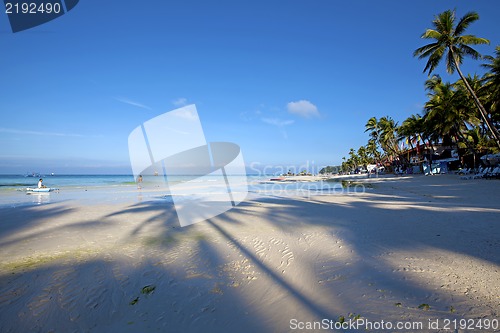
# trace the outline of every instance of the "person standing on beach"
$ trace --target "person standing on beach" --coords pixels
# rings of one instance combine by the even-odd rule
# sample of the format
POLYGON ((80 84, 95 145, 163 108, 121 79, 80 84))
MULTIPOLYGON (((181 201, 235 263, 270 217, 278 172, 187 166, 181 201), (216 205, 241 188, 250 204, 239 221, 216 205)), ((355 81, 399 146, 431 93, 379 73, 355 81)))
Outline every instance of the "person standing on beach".
POLYGON ((140 189, 142 188, 141 183, 142 185, 142 179, 143 181, 142 175, 139 175, 137 179, 137 188, 140 189))

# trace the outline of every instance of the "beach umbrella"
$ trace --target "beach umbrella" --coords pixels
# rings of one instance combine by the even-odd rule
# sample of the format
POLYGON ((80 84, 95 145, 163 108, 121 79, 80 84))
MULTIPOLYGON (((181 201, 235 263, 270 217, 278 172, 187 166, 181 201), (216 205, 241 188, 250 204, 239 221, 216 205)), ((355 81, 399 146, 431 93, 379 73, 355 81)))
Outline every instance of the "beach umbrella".
POLYGON ((487 161, 493 160, 500 159, 500 153, 495 153, 497 154, 489 154, 485 155, 480 158, 482 160, 489 160, 487 161))

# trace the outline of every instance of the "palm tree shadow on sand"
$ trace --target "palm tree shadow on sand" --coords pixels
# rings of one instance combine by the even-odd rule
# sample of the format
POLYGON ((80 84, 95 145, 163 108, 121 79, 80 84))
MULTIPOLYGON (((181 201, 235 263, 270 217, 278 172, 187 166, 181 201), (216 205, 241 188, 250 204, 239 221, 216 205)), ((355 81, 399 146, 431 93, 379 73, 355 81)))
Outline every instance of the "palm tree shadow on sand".
MULTIPOLYGON (((369 200, 353 195, 353 200, 326 200, 321 196, 309 199, 263 198, 245 202, 227 212, 209 220, 180 229, 173 205, 148 202, 131 205, 127 209, 107 214, 100 219, 100 223, 131 224, 115 248, 84 258, 72 258, 2 274, 0 278, 1 331, 44 329, 50 324, 54 329, 106 331, 110 329, 130 331, 172 328, 179 331, 198 332, 232 331, 253 332, 289 331, 290 320, 315 321, 327 318, 335 321, 352 313, 373 320, 389 320, 426 321, 430 318, 462 318, 467 315, 492 317, 497 311, 488 296, 478 292, 441 288, 435 284, 447 279, 436 266, 418 273, 423 266, 418 263, 434 251, 441 254, 441 265, 448 265, 454 256, 465 256, 488 265, 499 266, 498 231, 493 228, 498 216, 498 210, 484 205, 478 200, 467 207, 457 201, 424 197, 427 189, 415 193, 371 196, 369 200), (474 297, 481 300, 483 307, 472 301, 474 297), (467 235, 472 233, 475 237, 468 240, 467 235)), ((457 271, 451 265, 449 271, 456 279, 475 278, 457 271)), ((80 221, 78 227, 96 228, 95 221, 80 221)), ((448 188, 453 192, 457 186, 448 188)))

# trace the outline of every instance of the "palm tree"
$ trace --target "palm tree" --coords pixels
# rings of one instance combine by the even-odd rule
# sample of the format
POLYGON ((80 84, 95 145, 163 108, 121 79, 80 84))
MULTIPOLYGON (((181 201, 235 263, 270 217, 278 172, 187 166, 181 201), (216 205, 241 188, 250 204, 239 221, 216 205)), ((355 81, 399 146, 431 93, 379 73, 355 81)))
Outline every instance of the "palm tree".
POLYGON ((381 159, 381 155, 378 149, 378 147, 377 143, 374 139, 370 139, 367 144, 366 147, 366 151, 368 155, 373 161, 376 164, 378 164, 381 159))
POLYGON ((398 128, 397 131, 398 136, 398 140, 401 141, 405 142, 409 144, 412 151, 414 149, 413 142, 416 138, 418 135, 414 130, 412 120, 411 118, 406 118, 398 128))
POLYGON ((389 155, 393 155, 398 156, 399 154, 398 140, 397 139, 396 132, 398 125, 390 116, 380 118, 378 123, 379 131, 379 142, 383 150, 389 155))
POLYGON ((459 65, 462 64, 464 56, 470 56, 474 59, 478 59, 481 55, 469 45, 489 44, 489 40, 471 35, 463 35, 469 25, 479 19, 479 15, 474 12, 469 12, 462 17, 455 26, 456 17, 454 11, 448 10, 436 16, 433 22, 434 29, 428 29, 420 38, 429 39, 434 39, 434 42, 421 47, 414 51, 414 55, 420 58, 429 58, 424 70, 425 73, 428 69, 429 76, 445 55, 446 61, 446 66, 447 70, 451 75, 456 70, 472 96, 496 144, 500 147, 500 134, 490 121, 488 114, 462 73, 459 65))
POLYGON ((355 148, 351 148, 349 152, 350 157, 349 160, 350 160, 352 165, 356 168, 359 166, 360 162, 360 157, 357 155, 355 150, 353 149, 355 148))
POLYGON ((379 130, 380 130, 378 121, 376 117, 371 117, 367 122, 365 126, 365 132, 366 132, 370 131, 370 135, 374 140, 378 142, 379 138, 379 130))
POLYGON ((422 128, 422 116, 413 114, 403 121, 401 125, 398 129, 398 132, 400 140, 404 140, 408 141, 412 150, 414 149, 413 143, 417 144, 417 156, 420 161, 419 154, 419 150, 418 146, 421 138, 422 128))
POLYGON ((362 165, 365 170, 367 169, 367 165, 370 164, 371 160, 365 146, 360 146, 357 152, 357 154, 359 158, 360 165, 362 165))
POLYGON ((457 96, 455 92, 455 88, 453 84, 448 82, 443 82, 439 76, 433 76, 432 78, 426 81, 426 89, 430 92, 428 93, 429 101, 424 105, 426 123, 433 133, 433 137, 437 142, 440 138, 443 144, 451 145, 452 139, 457 138, 458 133, 462 128, 457 110, 456 103, 457 96))
POLYGON ((484 82, 484 89, 488 95, 488 99, 490 103, 490 109, 492 112, 492 117, 494 122, 500 123, 500 45, 495 48, 496 57, 488 56, 484 57, 491 63, 481 65, 489 70, 489 72, 485 74, 482 81, 484 82))
POLYGON ((476 159, 477 153, 486 149, 488 141, 486 137, 482 135, 479 128, 475 127, 465 133, 465 141, 461 144, 462 148, 466 148, 473 154, 473 158, 474 164, 473 166, 476 170, 476 159))
MULTIPOLYGON (((428 93, 429 101, 425 103, 424 109, 425 113, 424 118, 427 131, 430 133, 429 138, 435 141, 441 140, 442 144, 451 146, 453 143, 459 148, 469 143, 466 137, 467 131, 481 123, 476 116, 476 112, 472 113, 468 112, 471 106, 471 100, 466 97, 467 92, 462 80, 453 84, 448 82, 443 82, 439 76, 434 76, 425 82, 428 93)), ((467 80, 471 86, 477 87, 479 79, 476 75, 474 78, 468 77, 467 80)))

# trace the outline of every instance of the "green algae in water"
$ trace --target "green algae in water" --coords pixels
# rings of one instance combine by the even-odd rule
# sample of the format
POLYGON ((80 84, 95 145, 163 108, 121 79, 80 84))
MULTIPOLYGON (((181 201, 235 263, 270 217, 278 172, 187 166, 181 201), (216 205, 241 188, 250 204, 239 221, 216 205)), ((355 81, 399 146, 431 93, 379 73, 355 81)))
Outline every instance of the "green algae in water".
POLYGON ((141 293, 147 295, 151 294, 156 288, 156 286, 146 285, 148 286, 144 286, 141 290, 141 293))

